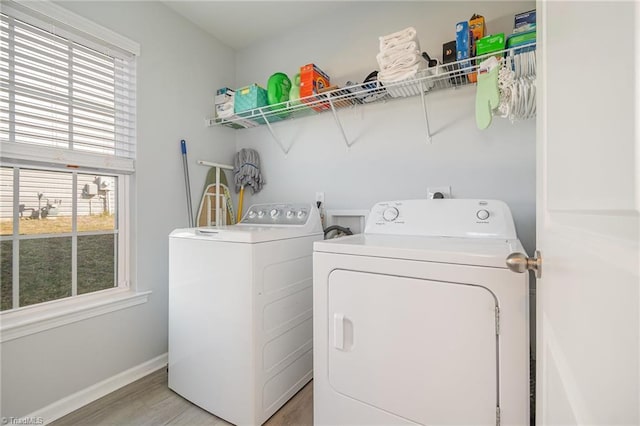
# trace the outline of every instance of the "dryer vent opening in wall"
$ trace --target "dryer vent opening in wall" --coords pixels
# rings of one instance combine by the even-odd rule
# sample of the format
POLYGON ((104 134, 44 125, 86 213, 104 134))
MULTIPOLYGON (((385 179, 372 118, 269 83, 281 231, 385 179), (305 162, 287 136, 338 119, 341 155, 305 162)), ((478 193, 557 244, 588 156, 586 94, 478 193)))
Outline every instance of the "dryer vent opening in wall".
POLYGON ((431 187, 427 188, 427 198, 432 199, 437 199, 452 198, 451 191, 451 187, 449 186, 443 186, 439 187, 431 187))
POLYGON ((327 210, 326 217, 326 225, 331 226, 335 225, 347 228, 354 234, 358 234, 364 232, 365 225, 368 217, 369 211, 367 210, 327 210))

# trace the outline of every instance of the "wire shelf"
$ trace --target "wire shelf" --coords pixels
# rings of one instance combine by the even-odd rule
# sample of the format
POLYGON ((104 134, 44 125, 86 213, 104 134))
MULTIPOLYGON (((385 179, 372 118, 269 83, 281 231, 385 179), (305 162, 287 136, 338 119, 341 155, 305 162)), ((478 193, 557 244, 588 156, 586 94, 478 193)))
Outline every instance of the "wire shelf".
POLYGON ((474 74, 483 60, 492 56, 513 56, 519 53, 535 49, 535 42, 524 46, 516 47, 460 61, 453 62, 420 71, 413 78, 401 81, 386 84, 378 81, 354 85, 342 88, 330 87, 321 93, 303 98, 296 102, 285 102, 261 107, 237 113, 235 117, 227 119, 208 119, 210 125, 220 125, 235 128, 245 128, 313 115, 336 109, 351 107, 355 105, 381 102, 396 98, 411 97, 442 90, 476 84, 468 76, 474 74))
POLYGON ((294 102, 289 101, 257 108, 238 113, 231 118, 215 118, 207 119, 207 125, 212 126, 220 125, 238 129, 254 127, 266 124, 285 154, 288 152, 274 133, 271 124, 280 121, 299 118, 331 111, 343 135, 348 148, 350 145, 338 116, 336 110, 372 103, 384 102, 394 99, 421 96, 424 110, 428 137, 431 141, 425 98, 426 94, 447 89, 452 89, 475 84, 475 78, 471 77, 476 74, 481 63, 491 56, 511 58, 507 63, 516 64, 513 58, 521 53, 536 50, 536 42, 463 60, 440 65, 419 71, 413 78, 395 82, 386 82, 374 81, 341 88, 332 86, 317 94, 302 98, 294 102))

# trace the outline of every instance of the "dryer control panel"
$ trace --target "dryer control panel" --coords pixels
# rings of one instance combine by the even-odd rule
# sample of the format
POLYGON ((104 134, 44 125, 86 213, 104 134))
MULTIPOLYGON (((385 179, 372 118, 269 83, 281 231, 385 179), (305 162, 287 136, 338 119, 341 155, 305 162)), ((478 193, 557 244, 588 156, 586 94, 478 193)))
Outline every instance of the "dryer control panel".
POLYGON ((449 237, 517 239, 514 224, 510 209, 504 202, 496 200, 460 199, 421 199, 419 200, 403 200, 380 202, 371 209, 365 229, 365 233, 374 234, 384 234, 449 237))

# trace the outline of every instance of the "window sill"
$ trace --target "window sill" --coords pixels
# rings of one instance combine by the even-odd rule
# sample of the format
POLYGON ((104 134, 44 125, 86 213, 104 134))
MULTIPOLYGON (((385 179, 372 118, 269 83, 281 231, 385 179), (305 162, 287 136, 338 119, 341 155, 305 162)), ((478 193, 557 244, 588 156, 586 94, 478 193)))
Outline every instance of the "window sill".
POLYGON ((16 339, 40 332, 130 307, 148 302, 151 291, 137 293, 129 289, 113 289, 56 301, 47 302, 42 304, 21 308, 0 314, 0 343, 16 339))

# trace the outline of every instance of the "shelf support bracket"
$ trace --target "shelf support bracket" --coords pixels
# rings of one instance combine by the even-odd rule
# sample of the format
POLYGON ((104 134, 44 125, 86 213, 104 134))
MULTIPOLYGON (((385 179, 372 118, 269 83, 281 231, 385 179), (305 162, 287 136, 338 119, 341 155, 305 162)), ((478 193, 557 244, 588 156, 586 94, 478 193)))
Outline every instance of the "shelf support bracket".
POLYGON ((428 114, 427 104, 426 101, 425 88, 423 83, 421 83, 421 89, 420 91, 424 117, 427 135, 427 140, 430 144, 432 141, 432 135, 430 131, 429 119, 428 114))
POLYGON ((281 141, 276 134, 273 129, 270 123, 261 107, 261 109, 259 110, 262 117, 265 122, 272 137, 280 148, 283 153, 284 153, 286 157, 288 153, 291 147, 291 146, 285 149, 285 148, 281 141))
POLYGON ((349 142, 341 122, 336 111, 334 104, 331 98, 331 94, 327 92, 327 96, 332 112, 337 125, 342 135, 347 148, 351 148, 351 144, 349 142))

